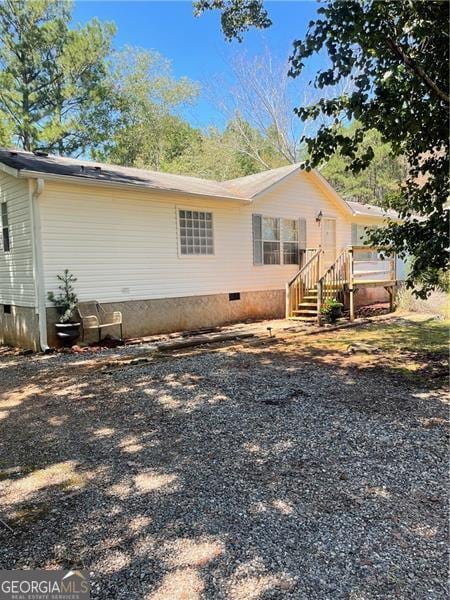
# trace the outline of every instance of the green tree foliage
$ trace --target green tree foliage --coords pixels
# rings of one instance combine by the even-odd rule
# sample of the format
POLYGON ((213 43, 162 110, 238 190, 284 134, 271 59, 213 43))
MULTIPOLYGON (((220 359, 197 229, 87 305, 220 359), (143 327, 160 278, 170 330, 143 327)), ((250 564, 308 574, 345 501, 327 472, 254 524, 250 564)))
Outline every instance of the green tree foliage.
POLYGON ((213 9, 217 9, 221 11, 221 23, 223 32, 228 40, 235 38, 242 42, 242 34, 253 26, 262 29, 272 26, 272 22, 266 9, 264 8, 262 0, 198 0, 194 2, 194 9, 197 16, 201 15, 206 10, 213 9))
POLYGON ((114 27, 110 24, 101 24, 95 20, 80 28, 70 30, 71 6, 70 2, 55 0, 5 0, 0 5, 0 116, 5 129, 16 145, 28 150, 38 147, 67 154, 83 151, 107 135, 104 127, 109 110, 109 91, 105 88, 106 64, 105 59, 110 51, 114 27))
POLYGON ((230 124, 223 133, 212 127, 204 132, 196 131, 191 144, 171 162, 164 165, 164 170, 174 173, 196 176, 221 181, 236 178, 255 173, 263 169, 260 163, 247 153, 240 151, 240 140, 236 136, 230 124))
MULTIPOLYGON (((367 131, 359 152, 363 154, 367 151, 368 147, 372 147, 374 155, 373 159, 367 168, 356 173, 352 172, 350 168, 351 160, 343 155, 338 151, 327 161, 321 172, 332 185, 344 198, 364 203, 374 204, 387 207, 393 198, 397 197, 402 183, 407 175, 406 162, 403 157, 393 157, 390 144, 382 142, 381 134, 375 129, 367 131)), ((342 129, 346 135, 353 135, 360 124, 354 122, 351 126, 342 129)))
POLYGON ((13 125, 11 121, 4 112, 0 111, 0 146, 7 147, 12 145, 13 141, 13 125))
MULTIPOLYGON (((448 213, 444 209, 449 187, 449 158, 448 111, 449 107, 448 36, 449 3, 436 0, 422 2, 407 0, 330 0, 318 9, 318 17, 310 23, 305 39, 294 42, 290 73, 293 78, 299 76, 309 58, 325 50, 331 65, 315 74, 314 85, 323 91, 352 74, 354 86, 351 92, 329 99, 324 98, 312 105, 299 107, 296 112, 304 120, 326 118, 334 122, 321 125, 315 135, 305 139, 310 156, 307 167, 319 165, 338 151, 349 163, 350 170, 357 174, 369 166, 376 156, 370 143, 361 151, 372 129, 379 131, 383 143, 389 143, 395 156, 404 156, 409 166, 409 173, 394 204, 404 222, 392 222, 372 234, 372 242, 401 254, 409 253, 412 257, 408 285, 413 288, 419 282, 417 293, 423 296, 438 283, 442 271, 448 269, 448 213), (357 120, 361 125, 354 132, 345 132, 339 125, 344 117, 349 122, 357 120)), ((262 2, 257 0, 202 0, 196 4, 198 12, 211 8, 222 10, 222 25, 227 38, 238 37, 251 26, 266 27, 271 23, 262 2)))
POLYGON ((51 101, 51 112, 42 130, 40 146, 60 154, 72 154, 87 150, 103 142, 107 138, 111 128, 110 115, 112 107, 111 85, 108 79, 108 69, 107 58, 111 50, 111 42, 115 29, 112 24, 101 24, 95 19, 79 30, 67 30, 65 46, 55 66, 55 76, 48 90, 48 96, 51 101))
POLYGON ((195 101, 199 90, 198 85, 186 78, 176 79, 172 75, 170 62, 157 53, 135 48, 127 48, 122 52, 117 54, 112 65, 111 80, 115 98, 114 132, 109 141, 93 153, 96 158, 119 164, 220 180, 238 177, 256 172, 263 168, 252 156, 255 142, 268 157, 272 149, 264 149, 264 139, 245 122, 231 121, 222 133, 213 127, 203 131, 191 127, 179 114, 181 108, 195 101), (243 144, 238 135, 238 130, 245 129, 248 136, 248 145, 243 144))
POLYGON ((112 63, 110 78, 114 96, 115 110, 113 115, 114 123, 114 132, 107 144, 100 151, 94 152, 95 156, 119 164, 142 167, 158 170, 165 164, 169 163, 189 145, 193 132, 187 123, 174 114, 180 107, 195 100, 198 93, 198 86, 186 78, 175 79, 171 73, 170 62, 157 53, 136 48, 129 47, 116 54, 112 63))

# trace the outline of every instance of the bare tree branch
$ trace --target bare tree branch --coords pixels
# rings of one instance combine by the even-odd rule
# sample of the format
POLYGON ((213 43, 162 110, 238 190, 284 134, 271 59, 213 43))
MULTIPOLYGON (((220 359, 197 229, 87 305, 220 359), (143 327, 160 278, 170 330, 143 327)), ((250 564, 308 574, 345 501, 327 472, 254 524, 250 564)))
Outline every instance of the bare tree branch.
MULTIPOLYGON (((302 121, 294 112, 294 107, 303 106, 315 103, 323 96, 323 90, 318 90, 312 86, 306 73, 301 77, 294 79, 288 77, 289 61, 276 59, 267 50, 261 55, 252 58, 240 53, 230 59, 233 80, 226 82, 218 78, 210 90, 212 101, 227 120, 235 135, 230 139, 230 143, 235 143, 234 150, 252 158, 266 169, 285 163, 296 163, 302 159, 303 149, 302 139, 310 133, 311 121, 302 121)), ((330 97, 337 93, 344 94, 352 87, 351 81, 347 79, 341 83, 339 90, 333 89, 329 90, 330 97)), ((315 127, 321 124, 316 122, 315 127)))
POLYGON ((387 44, 394 54, 413 72, 418 75, 431 91, 448 105, 450 104, 450 97, 442 90, 439 87, 427 74, 422 67, 406 54, 402 48, 392 38, 388 37, 386 40, 387 44))

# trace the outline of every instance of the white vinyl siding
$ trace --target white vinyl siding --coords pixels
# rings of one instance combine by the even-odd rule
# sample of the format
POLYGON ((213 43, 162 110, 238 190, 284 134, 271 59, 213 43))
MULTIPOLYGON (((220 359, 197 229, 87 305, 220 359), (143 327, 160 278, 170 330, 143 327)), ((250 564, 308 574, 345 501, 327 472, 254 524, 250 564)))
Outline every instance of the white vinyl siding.
POLYGON ((0 238, 0 304, 8 304, 27 307, 35 307, 35 289, 33 275, 33 257, 32 236, 31 203, 27 180, 18 179, 5 173, 0 172, 0 198, 2 221, 2 234, 0 238), (7 243, 9 240, 9 250, 5 246, 5 216, 6 212, 7 243))
POLYGON ((284 289, 286 282, 298 271, 298 264, 279 264, 260 266, 254 260, 252 232, 255 228, 254 213, 284 219, 306 220, 303 230, 308 232, 307 248, 316 247, 320 244, 320 225, 315 221, 318 210, 337 217, 337 246, 351 244, 351 221, 315 185, 309 174, 301 173, 281 183, 268 193, 247 205, 212 199, 194 199, 184 196, 102 188, 92 186, 47 182, 39 201, 42 224, 42 238, 46 291, 55 290, 57 285, 56 275, 67 268, 77 277, 76 290, 81 300, 95 299, 104 302, 180 297, 221 293, 284 289), (214 254, 205 259, 180 255, 179 211, 183 209, 213 213, 214 254))

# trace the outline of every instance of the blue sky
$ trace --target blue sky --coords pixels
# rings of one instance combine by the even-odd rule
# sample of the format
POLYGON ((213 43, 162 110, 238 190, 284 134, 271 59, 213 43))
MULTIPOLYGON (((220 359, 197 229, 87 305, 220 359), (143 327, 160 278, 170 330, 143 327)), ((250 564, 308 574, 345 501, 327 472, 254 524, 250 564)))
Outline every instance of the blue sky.
MULTIPOLYGON (((250 56, 261 54, 266 48, 275 56, 282 58, 289 56, 293 40, 303 36, 310 20, 314 17, 318 4, 314 1, 277 1, 265 3, 273 23, 272 27, 263 31, 254 30, 247 33, 242 43, 225 41, 220 25, 220 16, 217 11, 209 12, 198 18, 194 17, 191 1, 82 1, 75 2, 73 21, 83 23, 94 17, 104 21, 114 21, 118 30, 115 40, 116 48, 131 45, 155 50, 172 61, 173 74, 178 77, 186 76, 207 88, 210 81, 218 76, 230 77, 229 60, 232 53, 243 52, 250 56)), ((220 125, 220 117, 203 92, 195 106, 190 107, 186 115, 194 126, 220 125)))

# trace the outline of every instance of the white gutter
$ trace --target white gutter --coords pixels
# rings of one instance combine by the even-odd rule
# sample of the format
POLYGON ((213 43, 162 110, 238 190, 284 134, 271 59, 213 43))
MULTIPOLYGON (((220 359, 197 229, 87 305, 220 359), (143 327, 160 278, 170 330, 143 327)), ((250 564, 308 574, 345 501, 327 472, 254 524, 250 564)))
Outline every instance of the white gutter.
POLYGON ((38 178, 33 186, 33 179, 29 179, 29 184, 31 199, 32 227, 33 249, 33 269, 35 285, 36 311, 38 316, 40 345, 42 352, 49 350, 47 339, 47 325, 46 304, 45 285, 43 263, 40 213, 38 200, 44 189, 45 184, 43 178, 38 178))
POLYGON ((182 190, 175 188, 165 189, 167 188, 154 187, 144 184, 129 183, 108 181, 102 181, 94 178, 39 172, 22 169, 16 172, 19 178, 36 179, 42 179, 48 181, 59 181, 67 183, 75 183, 79 185, 91 185, 109 188, 124 189, 130 189, 135 191, 139 191, 166 194, 178 194, 182 196, 190 196, 192 197, 222 200, 244 204, 251 204, 252 200, 248 198, 228 196, 211 193, 191 192, 182 190))

